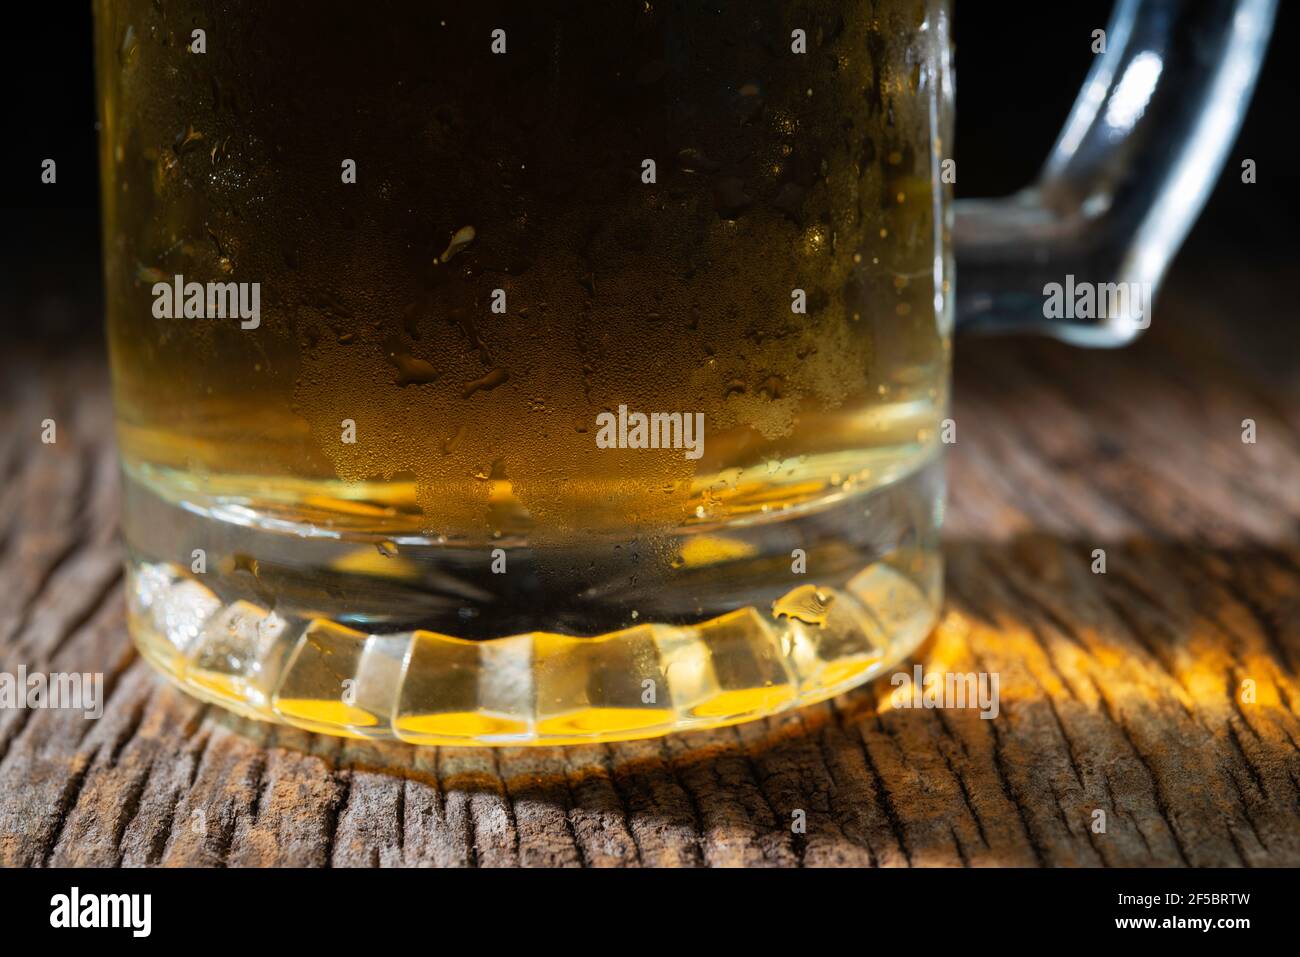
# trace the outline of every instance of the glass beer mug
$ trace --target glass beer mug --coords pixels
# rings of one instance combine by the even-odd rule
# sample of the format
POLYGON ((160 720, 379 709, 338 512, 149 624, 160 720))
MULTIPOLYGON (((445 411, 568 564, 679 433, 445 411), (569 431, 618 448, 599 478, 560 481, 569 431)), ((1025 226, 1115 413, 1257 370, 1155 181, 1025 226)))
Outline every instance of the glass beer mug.
POLYGON ((1083 344, 1121 344, 1146 324, 1150 296, 1221 167, 1253 84, 1274 12, 1271 0, 1120 2, 1091 75, 1036 188, 1007 200, 952 204, 950 17, 944 0, 749 0, 689 8, 650 0, 555 3, 320 3, 96 0, 97 46, 109 344, 123 473, 130 630, 144 657, 188 692, 246 715, 331 733, 431 744, 544 744, 619 740, 755 719, 844 692, 908 656, 933 626, 942 591, 943 462, 952 326, 1037 329, 1083 344), (1099 287, 1092 309, 1049 309, 1048 284, 1099 287))

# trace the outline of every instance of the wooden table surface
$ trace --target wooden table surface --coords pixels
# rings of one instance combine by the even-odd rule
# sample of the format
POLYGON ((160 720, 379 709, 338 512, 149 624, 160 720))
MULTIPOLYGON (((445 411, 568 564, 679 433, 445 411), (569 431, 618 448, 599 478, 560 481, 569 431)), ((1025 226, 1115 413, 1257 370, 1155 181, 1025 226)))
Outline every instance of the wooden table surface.
POLYGON ((567 749, 428 749, 348 741, 237 719, 169 687, 134 654, 126 634, 116 519, 118 489, 102 358, 11 347, 0 365, 0 671, 104 671, 107 701, 100 721, 63 711, 0 710, 0 865, 1300 865, 1300 358, 1283 283, 1261 284, 1249 268, 1180 268, 1144 341, 1126 351, 1086 352, 1040 341, 959 341, 946 547, 948 595, 940 626, 916 659, 928 669, 999 673, 1002 712, 992 721, 968 711, 891 709, 887 680, 781 719, 658 740, 567 749), (55 445, 38 441, 44 418, 59 423, 55 445), (1091 572, 1093 549, 1106 550, 1106 574, 1091 572), (1258 441, 1242 442, 1242 419, 1254 419, 1258 441), (1105 810, 1105 833, 1094 832, 1095 810, 1105 810), (797 809, 807 816, 803 834, 791 828, 797 809))

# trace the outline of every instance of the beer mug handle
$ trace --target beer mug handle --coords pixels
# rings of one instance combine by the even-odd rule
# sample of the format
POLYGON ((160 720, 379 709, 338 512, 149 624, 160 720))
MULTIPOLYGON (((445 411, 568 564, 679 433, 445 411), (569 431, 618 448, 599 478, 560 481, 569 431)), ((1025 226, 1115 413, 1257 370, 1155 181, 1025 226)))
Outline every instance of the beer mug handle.
POLYGON ((956 201, 953 240, 957 269, 956 322, 962 333, 1037 332, 1083 346, 1118 346, 1129 342, 1150 323, 1150 301, 1170 262, 1205 203, 1234 140, 1253 89, 1275 17, 1277 0, 1119 0, 1092 68, 1036 184, 1008 198, 956 201), (1072 309, 1074 291, 1091 282, 1094 306, 1072 309))

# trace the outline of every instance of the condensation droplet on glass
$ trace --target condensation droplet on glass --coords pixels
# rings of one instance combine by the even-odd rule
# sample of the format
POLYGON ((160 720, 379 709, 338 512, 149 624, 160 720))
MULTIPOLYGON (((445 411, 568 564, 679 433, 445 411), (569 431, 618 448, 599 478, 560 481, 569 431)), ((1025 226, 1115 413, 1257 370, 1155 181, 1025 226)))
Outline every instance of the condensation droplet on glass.
POLYGON ((129 68, 133 65, 137 44, 137 39, 133 25, 128 25, 125 29, 118 53, 119 62, 122 68, 129 68))
POLYGON ((800 586, 773 602, 772 609, 774 617, 784 617, 819 626, 824 626, 835 598, 833 593, 820 591, 817 586, 809 584, 800 586))
POLYGON ((437 262, 445 264, 464 248, 474 241, 476 237, 475 228, 471 225, 466 225, 457 230, 451 238, 446 248, 439 257, 437 262))

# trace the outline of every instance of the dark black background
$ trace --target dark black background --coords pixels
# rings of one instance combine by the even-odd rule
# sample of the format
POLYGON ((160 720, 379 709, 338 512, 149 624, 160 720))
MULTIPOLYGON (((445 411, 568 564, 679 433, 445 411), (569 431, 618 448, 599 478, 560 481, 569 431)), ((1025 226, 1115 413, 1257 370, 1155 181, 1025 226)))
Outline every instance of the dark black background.
MULTIPOLYGON (((91 10, 88 0, 24 1, 5 4, 5 55, 0 61, 6 133, 0 163, 0 327, 55 337, 99 335, 99 223, 91 10), (58 161, 58 185, 40 184, 40 161, 47 156, 58 161)), ((957 127, 955 154, 960 172, 958 196, 1003 195, 1029 183, 1041 165, 1092 61, 1091 30, 1106 25, 1112 4, 1103 0, 1073 0, 1058 4, 1017 0, 955 0, 957 127)), ((1297 121, 1296 56, 1285 48, 1286 38, 1295 35, 1299 3, 1284 0, 1259 88, 1224 174, 1189 243, 1192 251, 1222 247, 1266 265, 1295 260, 1300 243, 1296 228, 1298 196, 1293 129, 1297 121), (1239 187, 1240 160, 1247 156, 1258 161, 1258 183, 1247 191, 1239 187)))

